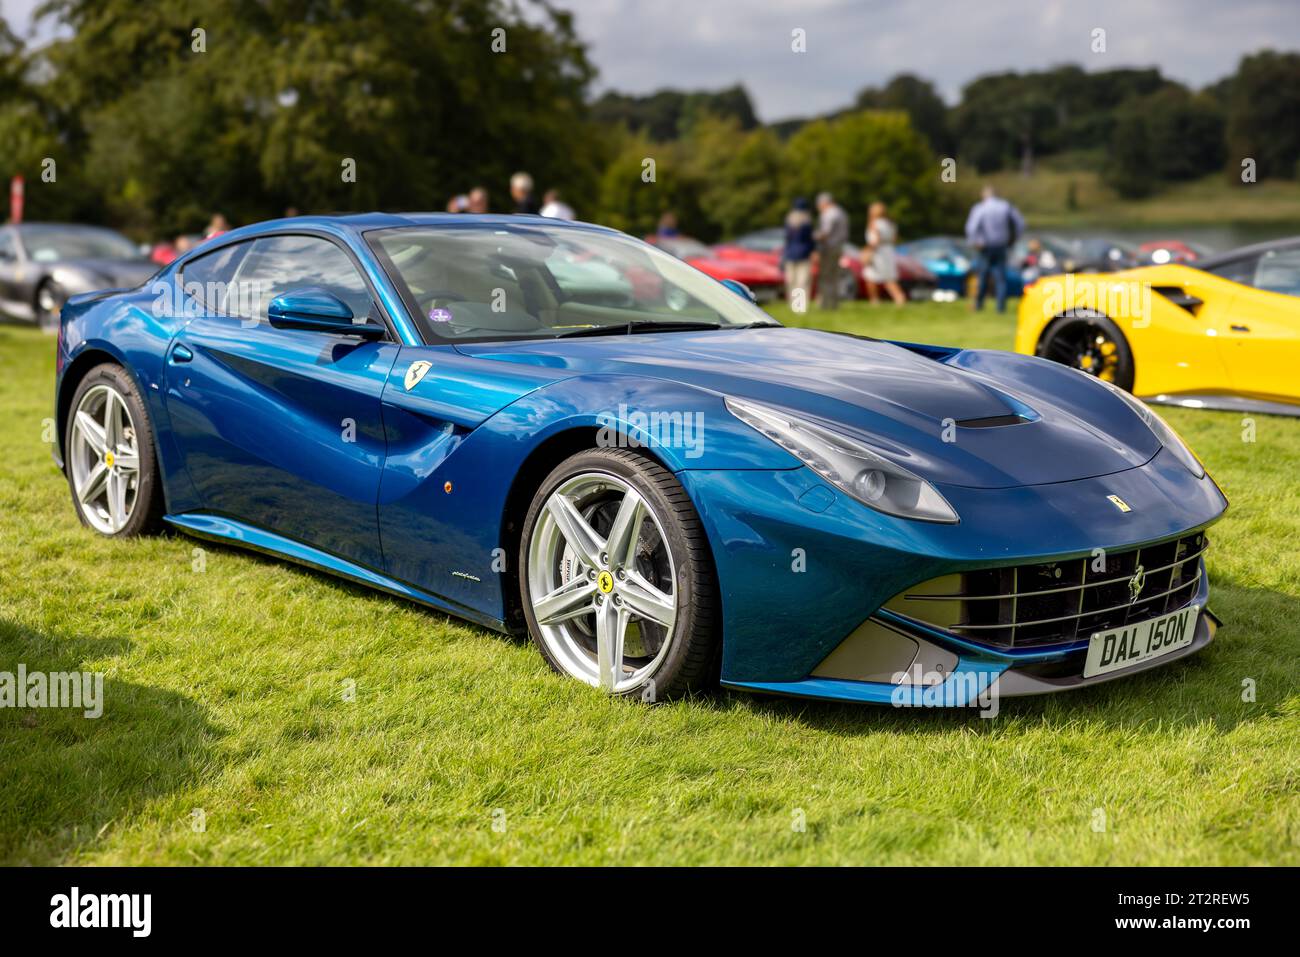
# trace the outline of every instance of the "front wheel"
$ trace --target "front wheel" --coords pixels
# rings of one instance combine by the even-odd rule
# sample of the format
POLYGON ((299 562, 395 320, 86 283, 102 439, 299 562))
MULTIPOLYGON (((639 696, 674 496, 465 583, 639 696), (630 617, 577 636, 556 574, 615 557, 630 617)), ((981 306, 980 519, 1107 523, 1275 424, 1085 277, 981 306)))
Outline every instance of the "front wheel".
POLYGON ((1132 392, 1135 379, 1135 365, 1131 348, 1124 334, 1114 322, 1105 316, 1079 313, 1059 317, 1050 324, 1040 340, 1036 355, 1065 364, 1112 383, 1128 392, 1132 392))
POLYGON ((685 491, 672 474, 647 457, 630 450, 600 449, 578 453, 561 463, 540 486, 526 515, 520 550, 521 591, 528 628, 543 657, 557 671, 614 694, 638 694, 647 699, 670 698, 702 689, 710 682, 719 647, 717 632, 717 590, 705 533, 685 491))

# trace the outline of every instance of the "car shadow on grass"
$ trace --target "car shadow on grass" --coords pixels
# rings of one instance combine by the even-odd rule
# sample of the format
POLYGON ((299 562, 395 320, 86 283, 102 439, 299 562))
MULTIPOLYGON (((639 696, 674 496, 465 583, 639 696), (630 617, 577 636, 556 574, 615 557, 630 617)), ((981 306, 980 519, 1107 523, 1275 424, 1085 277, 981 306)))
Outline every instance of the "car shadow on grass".
MULTIPOLYGON (((73 863, 80 852, 90 850, 115 827, 125 825, 146 803, 192 785, 210 764, 216 731, 200 706, 182 694, 123 680, 113 668, 102 677, 101 715, 87 718, 86 699, 77 707, 0 707, 0 865, 73 863)), ((125 639, 34 631, 0 615, 0 671, 16 677, 22 664, 26 675, 97 671, 104 659, 128 652, 131 643, 125 639)), ((175 827, 189 827, 189 818, 181 818, 175 827)))
MULTIPOLYGON (((1212 724, 1220 731, 1274 715, 1285 699, 1300 693, 1300 684, 1293 666, 1300 623, 1300 599, 1277 591, 1251 588, 1219 574, 1213 584, 1211 607, 1224 623, 1214 642, 1200 653, 1157 669, 1088 688, 1048 695, 999 699, 997 716, 985 719, 977 709, 896 708, 869 704, 833 702, 723 690, 703 694, 695 700, 705 708, 728 712, 741 710, 792 721, 841 735, 931 731, 938 733, 958 728, 995 734, 1014 720, 1020 728, 1027 722, 1049 726, 1077 720, 1097 721, 1110 728, 1136 728, 1153 721, 1175 726, 1212 724), (1244 680, 1256 684, 1256 702, 1243 701, 1244 680)), ((262 563, 282 567, 370 601, 394 602, 421 610, 447 623, 479 631, 485 641, 528 643, 527 637, 500 634, 412 601, 308 566, 218 542, 204 544, 262 563)))
POLYGON ((842 735, 875 734, 886 732, 943 732, 961 728, 979 733, 995 733, 1011 724, 1022 729, 1028 724, 1053 726, 1075 721, 1095 722, 1110 729, 1135 729, 1155 723, 1165 727, 1211 726, 1223 733, 1239 725, 1281 716, 1288 700, 1300 695, 1300 679, 1294 665, 1300 631, 1300 598, 1275 591, 1250 587, 1220 576, 1215 581, 1209 606, 1224 623, 1213 642, 1199 653, 1155 669, 1088 688, 1054 694, 999 699, 997 715, 985 719, 978 709, 922 709, 828 702, 728 692, 718 697, 719 709, 742 709, 842 735))

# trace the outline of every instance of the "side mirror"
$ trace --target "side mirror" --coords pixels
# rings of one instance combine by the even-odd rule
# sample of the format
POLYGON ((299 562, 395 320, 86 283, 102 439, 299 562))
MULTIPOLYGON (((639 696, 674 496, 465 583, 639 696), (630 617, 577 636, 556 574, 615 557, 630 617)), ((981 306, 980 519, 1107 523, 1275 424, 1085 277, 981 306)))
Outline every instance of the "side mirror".
POLYGON ((723 279, 719 282, 736 294, 746 299, 752 303, 757 303, 756 297, 750 288, 746 284, 733 279, 723 279))
POLYGON ((376 323, 355 324, 351 308, 335 295, 318 287, 307 287, 286 293, 273 299, 268 308, 268 322, 276 328, 323 332, 341 335, 354 335, 366 338, 379 338, 386 334, 385 327, 376 323))

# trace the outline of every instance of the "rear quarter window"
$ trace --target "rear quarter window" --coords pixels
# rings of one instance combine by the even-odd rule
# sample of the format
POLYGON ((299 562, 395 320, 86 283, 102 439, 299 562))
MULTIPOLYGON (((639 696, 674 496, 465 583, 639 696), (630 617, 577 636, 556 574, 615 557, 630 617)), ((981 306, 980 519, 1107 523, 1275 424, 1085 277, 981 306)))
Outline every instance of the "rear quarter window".
POLYGON ((226 246, 211 253, 200 256, 184 264, 181 271, 181 285, 186 296, 199 304, 207 311, 218 314, 227 314, 226 307, 227 300, 232 298, 230 292, 235 274, 251 246, 251 242, 241 242, 226 246))

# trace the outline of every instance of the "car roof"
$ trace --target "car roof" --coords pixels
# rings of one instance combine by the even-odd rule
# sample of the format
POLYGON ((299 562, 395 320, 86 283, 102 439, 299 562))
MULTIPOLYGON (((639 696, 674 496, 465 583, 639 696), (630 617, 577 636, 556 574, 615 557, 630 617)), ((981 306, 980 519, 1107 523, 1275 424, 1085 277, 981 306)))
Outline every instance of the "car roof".
POLYGON ((359 232, 366 232, 378 229, 418 226, 463 225, 517 225, 529 223, 550 227, 594 230, 613 232, 610 228, 595 224, 542 217, 532 214, 475 214, 436 212, 366 212, 323 215, 308 215, 262 221, 229 232, 241 234, 282 229, 287 226, 304 228, 333 226, 359 232))
POLYGON ((18 223, 3 224, 8 228, 21 232, 49 230, 78 230, 108 232, 120 235, 119 231, 111 227, 98 224, 86 223, 46 221, 25 221, 18 223))
POLYGON ((233 243, 257 238, 272 233, 292 232, 296 230, 327 232, 343 238, 340 234, 350 234, 354 237, 376 230, 425 226, 519 226, 524 224, 543 225, 548 228, 567 229, 623 235, 616 230, 601 225, 543 217, 532 214, 465 214, 438 212, 390 213, 384 212, 296 216, 262 221, 224 232, 205 241, 175 260, 168 268, 181 268, 190 261, 233 243))
POLYGON ((1211 269, 1270 251, 1300 247, 1300 236, 1296 236, 1262 242, 1241 247, 1198 260, 1193 265, 1199 269, 1211 269))

